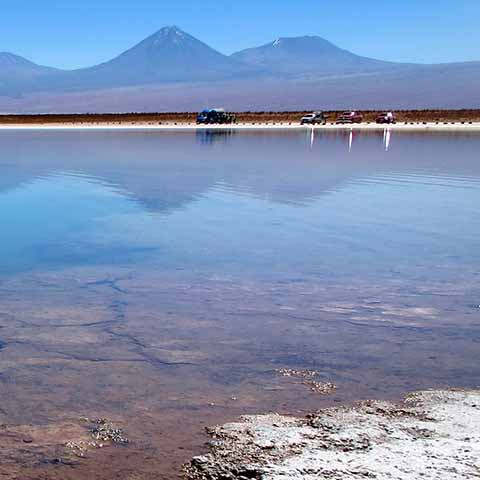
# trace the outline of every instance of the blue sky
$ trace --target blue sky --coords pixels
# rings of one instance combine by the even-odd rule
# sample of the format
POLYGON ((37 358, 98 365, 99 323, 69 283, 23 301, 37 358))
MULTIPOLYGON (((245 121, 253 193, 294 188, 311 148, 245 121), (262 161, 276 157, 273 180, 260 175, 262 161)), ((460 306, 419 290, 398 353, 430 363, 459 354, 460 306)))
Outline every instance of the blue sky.
POLYGON ((480 60, 480 0, 341 0, 182 0, 173 1, 167 0, 0 0, 0 51, 9 51, 22 55, 39 63, 68 68, 91 65, 111 58, 166 25, 176 25, 224 53, 266 43, 280 36, 319 35, 342 47, 363 55, 395 61, 438 62, 480 60))

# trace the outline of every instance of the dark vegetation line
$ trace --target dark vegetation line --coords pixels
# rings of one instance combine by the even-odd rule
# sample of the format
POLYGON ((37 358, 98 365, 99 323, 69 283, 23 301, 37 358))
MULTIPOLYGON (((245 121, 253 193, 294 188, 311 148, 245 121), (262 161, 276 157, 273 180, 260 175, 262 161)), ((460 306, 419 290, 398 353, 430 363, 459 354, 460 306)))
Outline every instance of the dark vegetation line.
MULTIPOLYGON (((128 123, 194 123, 198 112, 170 112, 168 113, 138 113, 108 114, 47 114, 25 115, 0 115, 0 125, 17 124, 54 124, 63 123, 67 124, 128 123)), ((461 109, 455 110, 428 109, 424 110, 397 110, 397 118, 399 123, 404 122, 475 122, 480 121, 480 109, 461 109)), ((298 123, 302 115, 311 112, 303 111, 265 112, 248 112, 234 112, 239 123, 262 123, 271 122, 298 123)), ((364 122, 373 122, 380 111, 376 110, 363 110, 364 122)), ((329 121, 334 121, 341 111, 324 111, 329 117, 329 121)))

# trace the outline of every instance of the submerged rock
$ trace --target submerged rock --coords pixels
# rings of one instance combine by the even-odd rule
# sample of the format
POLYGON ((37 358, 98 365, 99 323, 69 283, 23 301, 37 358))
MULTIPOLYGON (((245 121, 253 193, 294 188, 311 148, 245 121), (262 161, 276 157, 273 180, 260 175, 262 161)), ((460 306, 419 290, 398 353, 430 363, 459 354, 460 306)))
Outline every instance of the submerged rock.
POLYGON ((281 369, 277 369, 275 372, 283 377, 290 377, 294 379, 300 379, 301 383, 309 388, 313 392, 323 395, 328 395, 333 393, 337 388, 333 383, 329 382, 323 382, 313 379, 319 375, 318 372, 311 370, 297 370, 289 368, 283 368, 281 369))
POLYGON ((116 443, 125 444, 129 442, 128 438, 127 438, 122 429, 116 427, 110 422, 106 419, 98 419, 94 421, 95 425, 91 430, 92 436, 95 440, 100 441, 116 443))
POLYGON ((129 443, 129 440, 123 430, 117 427, 108 420, 103 418, 97 419, 91 419, 84 417, 80 420, 84 423, 89 424, 88 430, 89 428, 90 439, 86 440, 84 439, 68 441, 65 445, 66 456, 72 456, 81 458, 85 458, 90 450, 99 449, 106 447, 113 444, 120 444, 125 445, 129 443))

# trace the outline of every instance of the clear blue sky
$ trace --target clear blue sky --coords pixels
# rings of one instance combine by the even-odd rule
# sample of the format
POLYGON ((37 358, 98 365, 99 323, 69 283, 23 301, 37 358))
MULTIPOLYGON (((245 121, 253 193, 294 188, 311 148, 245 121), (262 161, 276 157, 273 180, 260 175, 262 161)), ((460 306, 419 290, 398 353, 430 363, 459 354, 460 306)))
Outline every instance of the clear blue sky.
POLYGON ((280 36, 319 35, 358 54, 396 61, 436 62, 480 60, 480 0, 188 0, 62 0, 0 0, 0 51, 9 51, 22 55, 39 63, 68 68, 91 65, 111 58, 166 25, 176 25, 224 53, 266 43, 280 36))

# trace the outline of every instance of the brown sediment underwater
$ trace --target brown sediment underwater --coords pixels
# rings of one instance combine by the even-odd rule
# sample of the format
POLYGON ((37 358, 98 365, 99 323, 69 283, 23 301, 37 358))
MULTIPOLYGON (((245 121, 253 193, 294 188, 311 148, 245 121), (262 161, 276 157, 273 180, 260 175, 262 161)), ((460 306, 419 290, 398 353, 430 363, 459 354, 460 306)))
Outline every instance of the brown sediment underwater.
POLYGON ((409 388, 453 382, 439 366, 462 362, 462 369, 475 371, 475 349, 468 337, 458 338, 452 350, 448 337, 429 328, 430 321, 438 322, 442 302, 417 301, 406 308, 407 298, 398 298, 388 285, 355 285, 360 296, 342 294, 342 285, 314 291, 315 305, 295 305, 304 294, 302 284, 294 288, 262 285, 263 294, 254 282, 238 284, 223 280, 199 279, 199 283, 188 284, 172 276, 142 275, 129 276, 122 272, 102 272, 94 268, 56 274, 28 276, 1 285, 9 300, 2 302, 1 329, 4 345, 1 356, 2 396, 0 441, 2 460, 0 470, 4 478, 50 478, 76 479, 85 478, 174 478, 183 463, 205 451, 204 427, 233 420, 242 414, 263 412, 304 413, 316 408, 373 396, 396 398, 409 388), (299 382, 273 370, 269 358, 275 355, 280 363, 323 364, 323 368, 313 377, 317 383, 335 381, 337 388, 320 395, 303 377, 299 382), (128 442, 105 442, 101 447, 92 435, 91 418, 104 418, 122 431, 128 442), (404 371, 398 378, 386 379, 374 390, 380 358, 386 367, 404 371), (278 295, 295 308, 289 312, 274 306, 278 295), (321 330, 322 343, 337 354, 333 358, 314 339, 321 330), (366 304, 363 296, 383 297, 383 303, 366 304), (355 338, 362 342, 361 354, 350 350, 355 338), (231 315, 242 320, 238 325, 224 323, 231 315), (206 298, 214 304, 205 316, 206 298), (427 337, 429 341, 419 351, 417 345, 427 337), (296 332, 291 331, 290 322, 295 321, 296 332), (290 347, 297 343, 304 346, 299 350, 290 347), (395 356, 386 360, 387 349, 395 356))

